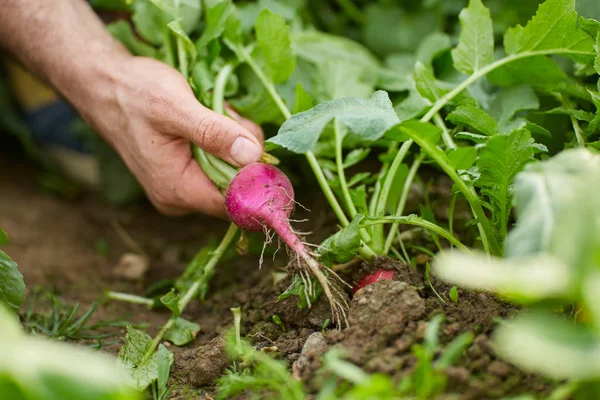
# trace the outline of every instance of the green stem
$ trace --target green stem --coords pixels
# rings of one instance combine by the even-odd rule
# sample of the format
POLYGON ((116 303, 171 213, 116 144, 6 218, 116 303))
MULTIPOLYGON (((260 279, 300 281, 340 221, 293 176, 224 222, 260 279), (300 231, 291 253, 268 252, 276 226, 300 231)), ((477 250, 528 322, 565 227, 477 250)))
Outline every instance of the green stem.
MULTIPOLYGON (((335 149, 335 154, 338 177, 340 181, 340 185, 343 196, 348 208, 351 218, 355 218, 357 211, 350 194, 346 179, 343 165, 342 148, 342 143, 345 135, 342 131, 343 127, 341 126, 339 121, 335 120, 334 123, 335 149)), ((361 229, 359 233, 363 241, 368 244, 372 240, 366 229, 361 229)))
POLYGON ((351 198, 347 182, 343 165, 342 144, 345 135, 341 132, 342 128, 339 121, 335 119, 334 124, 335 148, 335 155, 337 171, 341 190, 349 212, 350 218, 354 218, 357 213, 356 208, 351 198))
POLYGON ((126 293, 110 291, 108 291, 105 295, 107 299, 115 300, 120 301, 127 302, 133 304, 147 305, 150 309, 154 304, 154 300, 144 297, 126 293))
MULTIPOLYGON (((237 169, 220 159, 206 152, 196 145, 192 145, 192 150, 194 157, 205 173, 221 190, 225 190, 237 172, 237 169)), ((232 64, 226 64, 219 72, 216 79, 215 86, 213 91, 212 108, 216 113, 224 114, 224 93, 226 84, 233 70, 232 64)))
MULTIPOLYGON (((369 215, 374 216, 377 205, 377 202, 379 198, 381 191, 382 186, 382 182, 388 171, 391 164, 387 161, 382 163, 375 185, 373 194, 371 197, 369 204, 369 215)), ((389 146, 386 155, 390 156, 392 154, 397 151, 398 146, 398 142, 392 142, 389 146)), ((371 235, 375 235, 376 227, 372 227, 371 235)))
POLYGON ((286 120, 290 118, 292 114, 291 113, 278 93, 274 85, 255 61, 250 54, 242 45, 238 45, 233 43, 227 39, 224 39, 224 43, 234 51, 238 56, 242 60, 249 66, 263 85, 272 99, 276 104, 278 108, 286 120))
POLYGON ((551 49, 549 50, 543 50, 519 53, 510 55, 484 67, 471 75, 452 90, 437 100, 425 115, 421 119, 422 122, 428 122, 449 102, 466 88, 476 81, 494 70, 511 62, 530 57, 550 55, 554 54, 561 55, 579 55, 595 57, 595 54, 591 52, 576 51, 565 49, 551 49))
MULTIPOLYGON (((412 183, 421 164, 424 158, 424 154, 420 153, 415 159, 409 171, 406 179, 404 184, 403 191, 398 203, 395 211, 394 216, 398 217, 402 216, 410 190, 412 183)), ((391 248, 395 237, 398 230, 398 224, 394 223, 391 227, 388 233, 384 248, 384 252, 383 254, 387 255, 391 248)))
POLYGON ((226 85, 229 78, 233 71, 233 66, 230 62, 221 68, 216 78, 213 93, 212 105, 212 109, 216 112, 220 114, 224 114, 224 94, 226 85))
MULTIPOLYGON (((573 115, 569 114, 569 116, 573 129, 577 142, 580 147, 585 147, 585 141, 582 134, 582 130, 577 119, 573 115)), ((567 108, 574 108, 570 101, 561 94, 555 93, 554 95, 563 106, 567 108)))
POLYGON ((448 216, 449 222, 448 220, 449 230, 450 234, 454 235, 454 220, 455 208, 457 197, 457 193, 452 193, 451 199, 449 205, 449 209, 448 216))
POLYGON ((407 129, 403 131, 413 139, 444 171, 452 180, 464 196, 470 205, 480 227, 481 237, 483 243, 491 254, 499 256, 502 255, 502 248, 497 242, 496 237, 488 219, 481 205, 477 194, 465 182, 448 162, 445 154, 433 144, 424 139, 410 130, 407 129))
POLYGON ((453 140, 445 123, 441 116, 437 113, 436 113, 433 118, 434 118, 434 122, 442 129, 442 138, 445 144, 448 149, 455 149, 458 147, 457 146, 453 140))
MULTIPOLYGON (((178 307, 181 312, 186 308, 190 301, 198 296, 198 292, 203 284, 205 284, 205 277, 211 276, 218 262, 235 237, 238 231, 238 227, 232 223, 229 227, 217 248, 212 253, 204 268, 203 276, 196 280, 180 298, 178 303, 178 307)), ((142 359, 142 362, 150 358, 155 350, 158 346, 165 334, 174 324, 178 317, 173 315, 165 324, 158 333, 146 350, 142 359)))
POLYGON ((316 156, 310 150, 306 155, 307 160, 312 169, 315 176, 324 194, 337 217, 343 227, 347 226, 349 223, 348 219, 337 200, 333 192, 327 182, 327 180, 322 170, 318 164, 316 156))
POLYGON ((189 75, 189 69, 187 57, 183 41, 184 40, 177 36, 176 41, 177 51, 179 67, 179 70, 184 77, 187 82, 189 75))
POLYGON ((577 142, 580 147, 585 147, 585 140, 583 139, 582 132, 581 128, 577 119, 572 115, 570 115, 570 117, 573 128, 576 138, 577 142))
POLYGON ((469 253, 471 251, 455 237, 449 233, 449 232, 438 225, 414 216, 401 216, 397 217, 389 216, 378 218, 370 221, 366 221, 360 224, 361 228, 363 225, 364 227, 389 223, 417 226, 424 228, 443 237, 462 251, 469 253))
MULTIPOLYGON (((385 214, 388 197, 397 171, 402 163, 412 144, 410 140, 403 143, 393 161, 388 171, 380 192, 373 216, 376 217, 380 217, 385 214)), ((372 245, 373 249, 379 254, 384 254, 384 235, 383 226, 379 226, 373 228, 372 245)))
MULTIPOLYGON (((490 244, 486 239, 488 235, 485 231, 481 223, 477 223, 477 227, 481 236, 484 249, 485 252, 489 254, 490 250, 490 244)), ((445 123, 443 119, 439 115, 437 112, 434 117, 434 121, 437 126, 444 132, 448 131, 445 123)), ((475 198, 479 198, 474 188, 472 186, 468 188, 475 198)), ((473 213, 476 217, 474 209, 473 213)), ((487 217, 486 220, 487 222, 487 217)))
POLYGON ((171 39, 171 35, 169 27, 165 27, 163 31, 163 39, 164 43, 163 44, 165 51, 165 62, 169 65, 173 67, 175 67, 175 60, 171 39))

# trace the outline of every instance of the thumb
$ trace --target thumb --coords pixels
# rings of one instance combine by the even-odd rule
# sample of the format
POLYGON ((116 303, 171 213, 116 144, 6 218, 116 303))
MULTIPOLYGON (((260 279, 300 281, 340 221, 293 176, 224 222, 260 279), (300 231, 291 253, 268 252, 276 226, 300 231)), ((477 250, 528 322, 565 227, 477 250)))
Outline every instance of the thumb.
POLYGON ((188 118, 184 118, 179 135, 185 137, 204 150, 236 166, 243 166, 260 160, 263 150, 262 144, 249 130, 229 117, 219 114, 203 106, 194 99, 194 103, 185 108, 191 111, 188 118))

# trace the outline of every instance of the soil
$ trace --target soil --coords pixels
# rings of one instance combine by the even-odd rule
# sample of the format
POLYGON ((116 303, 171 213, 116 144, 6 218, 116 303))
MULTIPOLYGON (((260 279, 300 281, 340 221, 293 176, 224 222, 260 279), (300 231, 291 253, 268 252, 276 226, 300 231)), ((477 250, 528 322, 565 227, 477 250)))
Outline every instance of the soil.
MULTIPOLYGON (((292 374, 305 382, 311 394, 318 390, 319 381, 315 373, 321 365, 321 356, 329 349, 336 347, 345 349, 349 359, 369 372, 382 372, 399 379, 412 371, 416 362, 410 347, 421 342, 428 323, 437 314, 444 313, 445 319, 440 330, 441 348, 463 332, 472 331, 475 340, 456 364, 447 371, 449 393, 457 393, 460 399, 487 399, 522 393, 546 394, 552 387, 542 379, 521 372, 496 357, 489 343, 496 317, 505 318, 518 310, 488 294, 459 290, 458 304, 453 303, 447 296, 450 287, 431 277, 430 284, 425 277, 425 254, 416 258, 421 263, 415 267, 384 258, 350 268, 340 273, 349 283, 356 283, 363 274, 382 268, 395 271, 394 280, 381 281, 360 290, 352 296, 348 319, 351 327, 344 329, 323 329, 331 315, 325 300, 320 300, 309 310, 299 310, 295 296, 278 302, 277 297, 289 285, 289 278, 275 283, 275 272, 282 272, 285 265, 285 255, 258 268, 258 256, 232 257, 219 265, 206 301, 192 303, 183 316, 202 325, 196 341, 182 348, 167 344, 176 353, 171 380, 180 387, 172 393, 174 398, 212 398, 211 384, 230 364, 225 353, 223 335, 232 323, 231 307, 242 306, 243 333, 256 347, 271 351, 290 362, 292 374), (283 326, 274 324, 273 314, 280 316, 283 326)), ((200 216, 173 218, 160 216, 148 203, 119 208, 103 203, 97 194, 89 193, 71 201, 40 190, 36 177, 39 171, 31 163, 0 150, 0 170, 11 172, 0 174, 0 226, 9 234, 10 244, 2 248, 18 263, 30 292, 36 287, 57 292, 67 303, 79 302, 85 311, 106 289, 143 295, 146 288, 159 280, 177 278, 198 249, 210 239, 219 239, 227 227, 226 222, 200 216), (138 246, 149 259, 148 270, 128 276, 117 267, 123 254, 135 253, 138 246)), ((168 317, 167 312, 151 311, 142 306, 113 301, 102 305, 94 315, 94 321, 124 318, 134 324, 149 323, 148 333, 153 334, 168 317)), ((335 228, 333 217, 313 206, 320 200, 307 194, 301 202, 317 211, 311 213, 313 235, 308 236, 309 241, 318 242, 335 228)), ((125 331, 119 327, 117 342, 104 344, 103 350, 115 354, 121 345, 125 331)))

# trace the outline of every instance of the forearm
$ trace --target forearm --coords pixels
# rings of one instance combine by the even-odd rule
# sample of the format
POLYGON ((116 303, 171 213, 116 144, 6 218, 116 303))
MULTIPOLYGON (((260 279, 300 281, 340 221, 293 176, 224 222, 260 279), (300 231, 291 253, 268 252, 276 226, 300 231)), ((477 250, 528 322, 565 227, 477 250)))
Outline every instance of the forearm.
POLYGON ((115 79, 113 75, 119 60, 128 56, 127 52, 105 29, 101 21, 90 8, 84 0, 4 0, 0 14, 0 46, 7 50, 30 70, 52 85, 69 101, 85 113, 86 105, 94 94, 104 95, 102 88, 115 79))

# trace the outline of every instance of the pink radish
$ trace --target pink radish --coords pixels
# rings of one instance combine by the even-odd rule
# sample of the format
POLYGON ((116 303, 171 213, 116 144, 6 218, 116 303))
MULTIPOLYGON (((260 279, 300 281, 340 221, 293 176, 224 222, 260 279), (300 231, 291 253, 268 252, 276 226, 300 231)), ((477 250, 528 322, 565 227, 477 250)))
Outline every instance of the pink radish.
POLYGON ((393 280, 394 276, 394 271, 390 270, 379 269, 375 273, 364 275, 353 289, 353 293, 355 293, 362 288, 377 282, 380 280, 393 280))
MULTIPOLYGON (((279 169, 269 164, 261 163, 253 163, 242 168, 232 180, 226 192, 226 205, 227 211, 232 221, 244 230, 255 232, 262 230, 273 229, 297 256, 297 260, 300 267, 300 275, 305 283, 305 287, 309 293, 312 289, 310 277, 306 274, 308 270, 320 283, 331 305, 334 321, 339 324, 346 319, 345 311, 347 304, 341 291, 336 285, 332 285, 322 271, 322 267, 295 232, 290 225, 289 219, 295 204, 293 187, 286 175, 279 169)), ((335 276, 334 271, 329 271, 331 275, 335 276)))

